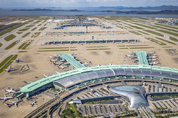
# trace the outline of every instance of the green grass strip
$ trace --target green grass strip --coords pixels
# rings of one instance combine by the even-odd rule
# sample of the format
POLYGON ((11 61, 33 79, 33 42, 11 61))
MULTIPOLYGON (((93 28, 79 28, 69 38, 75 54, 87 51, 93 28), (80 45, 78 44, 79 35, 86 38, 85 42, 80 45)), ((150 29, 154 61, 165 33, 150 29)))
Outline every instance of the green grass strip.
POLYGON ((153 29, 157 29, 155 27, 151 27, 146 25, 135 23, 133 23, 133 24, 141 26, 146 28, 153 29))
POLYGON ((29 32, 25 34, 21 37, 23 38, 29 35, 31 33, 29 32))
POLYGON ((160 41, 156 40, 152 38, 146 38, 146 39, 156 43, 160 45, 166 45, 166 44, 160 41))
POLYGON ((172 46, 164 46, 161 48, 172 48, 172 46))
POLYGON ((49 52, 62 51, 70 51, 68 50, 39 50, 36 52, 49 52))
POLYGON ((24 32, 15 32, 18 34, 22 34, 24 32))
POLYGON ((21 49, 26 49, 31 43, 30 41, 27 45, 26 43, 25 46, 21 49))
POLYGON ((173 41, 178 42, 178 39, 177 39, 173 37, 169 37, 169 39, 173 41))
POLYGON ((33 31, 37 29, 37 27, 36 27, 31 30, 32 31, 33 31))
POLYGON ((125 45, 118 45, 120 46, 116 46, 119 47, 125 47, 125 45))
POLYGON ((144 29, 142 28, 137 26, 129 25, 131 27, 138 29, 144 29))
MULTIPOLYGON (((159 36, 164 37, 164 35, 154 31, 148 30, 143 30, 145 31, 152 34, 159 36)), ((159 31, 159 30, 158 29, 158 31, 159 31)))
POLYGON ((97 49, 85 49, 88 50, 110 50, 112 48, 99 48, 97 49))
POLYGON ((163 29, 161 30, 166 30, 176 32, 178 33, 178 31, 173 29, 165 28, 166 27, 155 26, 157 27, 163 29))
POLYGON ((19 45, 18 49, 21 49, 26 43, 27 42, 23 43, 20 47, 19 45))
POLYGON ((157 37, 156 38, 158 39, 166 42, 174 45, 178 45, 177 44, 167 40, 157 37))
POLYGON ((10 35, 4 38, 4 40, 9 41, 14 39, 15 38, 17 37, 13 34, 10 34, 10 35))
POLYGON ((14 42, 5 48, 5 50, 7 50, 11 48, 17 44, 17 41, 14 41, 14 42))
POLYGON ((0 43, 0 47, 4 44, 0 43))
POLYGON ((168 34, 175 36, 178 36, 178 33, 171 32, 163 30, 158 30, 158 31, 168 34))
POLYGON ((33 27, 35 25, 27 25, 29 26, 25 26, 28 27, 33 27))
POLYGON ((134 46, 132 47, 137 46, 150 46, 148 45, 126 45, 126 47, 131 47, 134 46))
POLYGON ((149 35, 149 34, 141 31, 137 31, 144 34, 149 35))
POLYGON ((70 49, 70 51, 77 51, 77 49, 70 49))
MULTIPOLYGON (((9 61, 8 60, 6 60, 6 62, 5 63, 7 64, 5 65, 0 69, 0 73, 2 73, 4 71, 4 69, 6 69, 13 62, 13 60, 15 60, 17 58, 18 55, 16 55, 13 57, 12 58, 11 57, 9 58, 10 60, 9 61), (10 58, 11 58, 11 59, 10 58), (8 62, 7 61, 8 61, 8 62), (7 63, 6 63, 7 62, 7 63)), ((7 58, 6 59, 7 59, 7 58)))
POLYGON ((129 32, 137 35, 141 35, 141 34, 134 31, 129 31, 129 32))
POLYGON ((178 27, 173 26, 164 24, 157 23, 153 23, 160 26, 164 26, 169 28, 173 28, 178 30, 178 27))
POLYGON ((26 31, 30 28, 26 27, 28 28, 21 29, 18 31, 26 31))
POLYGON ((70 47, 48 47, 46 48, 38 48, 41 49, 63 49, 67 48, 68 49, 70 47))
POLYGON ((11 55, 5 59, 0 63, 0 67, 1 67, 14 55, 11 55))
POLYGON ((18 51, 18 53, 24 53, 29 51, 18 51))

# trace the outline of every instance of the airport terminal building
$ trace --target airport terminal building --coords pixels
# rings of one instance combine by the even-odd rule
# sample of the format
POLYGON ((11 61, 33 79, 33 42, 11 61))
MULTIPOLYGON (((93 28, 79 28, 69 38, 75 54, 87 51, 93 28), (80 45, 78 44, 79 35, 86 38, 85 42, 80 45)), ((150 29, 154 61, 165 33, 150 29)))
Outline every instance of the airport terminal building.
POLYGON ((107 66, 87 67, 82 68, 66 72, 61 73, 44 78, 29 84, 21 88, 20 87, 20 91, 14 94, 18 94, 17 97, 27 96, 25 97, 28 98, 32 96, 41 91, 48 89, 48 88, 53 86, 57 89, 64 90, 70 90, 78 87, 79 88, 89 85, 95 84, 101 82, 112 81, 112 80, 133 79, 146 79, 157 80, 173 82, 178 82, 178 69, 163 67, 154 66, 146 65, 107 65, 107 66))

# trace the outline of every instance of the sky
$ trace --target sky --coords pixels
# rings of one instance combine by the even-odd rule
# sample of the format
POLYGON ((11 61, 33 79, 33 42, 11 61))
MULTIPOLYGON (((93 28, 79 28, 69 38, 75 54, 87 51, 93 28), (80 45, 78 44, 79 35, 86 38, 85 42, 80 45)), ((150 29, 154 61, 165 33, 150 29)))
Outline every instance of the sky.
POLYGON ((23 8, 32 7, 91 7, 108 6, 124 6, 128 7, 149 6, 154 6, 167 5, 171 5, 178 6, 178 0, 0 0, 0 8, 8 7, 12 8, 19 7, 25 7, 23 8))

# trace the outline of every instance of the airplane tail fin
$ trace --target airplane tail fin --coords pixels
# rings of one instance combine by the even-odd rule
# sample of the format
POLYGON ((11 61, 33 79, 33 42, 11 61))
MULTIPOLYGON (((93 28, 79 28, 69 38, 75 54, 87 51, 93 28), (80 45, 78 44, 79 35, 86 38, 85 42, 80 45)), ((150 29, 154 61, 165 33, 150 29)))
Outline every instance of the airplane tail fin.
POLYGON ((10 107, 10 104, 6 103, 5 105, 9 107, 10 107))
POLYGON ((5 92, 8 90, 4 89, 5 92))

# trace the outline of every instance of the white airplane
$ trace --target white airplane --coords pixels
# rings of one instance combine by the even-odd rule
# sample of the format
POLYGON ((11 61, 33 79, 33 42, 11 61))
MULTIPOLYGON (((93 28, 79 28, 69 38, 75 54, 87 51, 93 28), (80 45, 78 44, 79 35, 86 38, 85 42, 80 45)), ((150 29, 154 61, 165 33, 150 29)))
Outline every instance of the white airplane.
POLYGON ((158 59, 148 59, 148 61, 153 62, 154 61, 158 61, 158 59))
POLYGON ((4 71, 9 72, 17 70, 18 69, 13 68, 12 69, 10 65, 9 69, 4 69, 4 71))
POLYGON ((158 56, 152 56, 148 58, 154 59, 158 58, 158 56))
POLYGON ((44 74, 44 77, 48 77, 48 76, 44 74))
POLYGON ((132 55, 125 55, 125 56, 130 58, 134 56, 132 55))
POLYGON ((112 65, 110 62, 109 65, 112 65))
POLYGON ((12 99, 14 97, 8 97, 5 95, 4 94, 4 98, 0 98, 0 100, 3 100, 3 102, 7 101, 8 99, 12 99))
POLYGON ((19 63, 20 62, 24 62, 22 60, 18 59, 12 61, 19 63))
POLYGON ((56 63, 58 60, 50 60, 50 62, 56 63))
POLYGON ((29 84, 33 82, 22 81, 27 84, 29 84))
POLYGON ((9 90, 4 89, 4 91, 8 93, 12 93, 15 92, 12 88, 9 90))
POLYGON ((156 52, 149 52, 150 54, 154 54, 156 52))
POLYGON ((12 105, 16 105, 18 108, 18 103, 22 101, 23 100, 19 99, 16 101, 10 101, 10 100, 8 101, 12 103, 7 103, 5 104, 6 106, 11 107, 12 105))
POLYGON ((161 63, 159 62, 154 62, 150 63, 152 65, 156 65, 161 63))
POLYGON ((58 68, 63 69, 67 68, 67 66, 63 66, 65 67, 61 66, 58 68))
POLYGON ((65 62, 61 62, 59 63, 54 63, 54 65, 58 65, 59 66, 63 64, 65 62))
POLYGON ((37 106, 37 101, 35 100, 32 101, 34 102, 29 105, 34 106, 36 104, 37 106))
POLYGON ((91 64, 91 60, 89 63, 86 62, 82 65, 86 66, 90 64, 91 64))

